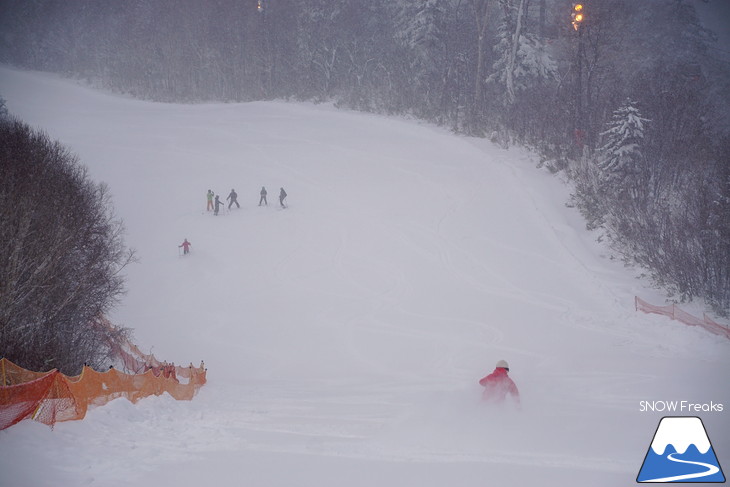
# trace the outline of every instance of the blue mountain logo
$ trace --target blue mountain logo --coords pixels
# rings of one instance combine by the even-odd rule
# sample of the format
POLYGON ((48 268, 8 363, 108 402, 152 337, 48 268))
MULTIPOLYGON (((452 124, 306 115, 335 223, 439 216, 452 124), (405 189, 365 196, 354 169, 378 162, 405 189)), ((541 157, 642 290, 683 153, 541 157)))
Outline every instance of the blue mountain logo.
POLYGON ((700 417, 663 417, 660 422, 636 480, 640 483, 696 482, 703 483, 724 483, 726 480, 700 417))

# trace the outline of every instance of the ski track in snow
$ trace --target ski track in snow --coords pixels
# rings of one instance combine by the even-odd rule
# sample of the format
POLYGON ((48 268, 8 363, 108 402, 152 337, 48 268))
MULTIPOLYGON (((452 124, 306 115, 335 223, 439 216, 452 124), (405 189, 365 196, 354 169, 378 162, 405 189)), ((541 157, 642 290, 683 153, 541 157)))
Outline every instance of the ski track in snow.
POLYGON ((632 485, 658 416, 638 412, 639 400, 678 399, 730 403, 724 373, 730 364, 728 341, 633 309, 634 292, 660 303, 662 298, 621 265, 603 258, 576 211, 563 207, 569 192, 556 178, 537 169, 526 151, 498 149, 484 140, 461 137, 416 122, 334 110, 327 106, 279 103, 176 105, 147 103, 99 93, 47 75, 0 68, 0 92, 12 112, 70 146, 97 178, 109 183, 117 210, 129 229, 127 244, 138 249, 141 263, 127 270, 130 292, 112 319, 133 328, 140 348, 177 363, 206 359, 209 382, 191 403, 153 396, 134 405, 122 399, 92 410, 84 421, 58 424, 54 430, 28 421, 0 433, 0 484, 12 487, 158 485, 337 485, 632 485), (477 382, 501 357, 508 360, 522 396, 523 410, 484 407, 477 382), (225 197, 234 186, 242 206, 215 217, 203 210, 208 187, 225 197), (181 258, 174 247, 185 237, 193 243, 191 255, 181 258), (287 188, 289 209, 278 211, 278 187, 287 188), (269 207, 257 207, 260 185, 269 189, 269 207))

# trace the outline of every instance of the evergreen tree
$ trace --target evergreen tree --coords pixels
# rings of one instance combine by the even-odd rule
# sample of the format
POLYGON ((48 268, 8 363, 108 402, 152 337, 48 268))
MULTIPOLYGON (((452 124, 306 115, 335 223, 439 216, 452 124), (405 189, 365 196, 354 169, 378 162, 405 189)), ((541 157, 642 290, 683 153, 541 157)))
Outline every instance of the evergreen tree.
POLYGON ((400 54, 406 60, 404 78, 400 83, 400 98, 417 113, 427 118, 434 115, 436 102, 432 97, 441 91, 440 86, 443 82, 443 73, 447 63, 445 49, 447 42, 446 22, 448 6, 447 0, 428 0, 421 2, 415 2, 411 0, 403 0, 394 7, 395 37, 401 49, 400 54))
POLYGON ((606 142, 599 150, 601 155, 598 164, 608 177, 623 176, 636 170, 636 166, 642 157, 640 148, 644 135, 644 123, 651 121, 642 117, 634 101, 627 98, 624 104, 613 113, 613 117, 609 124, 609 128, 600 134, 606 137, 606 142))
POLYGON ((417 2, 405 0, 398 5, 395 22, 396 37, 401 43, 414 51, 418 58, 426 58, 433 50, 437 49, 443 35, 443 20, 446 7, 446 0, 428 0, 417 2))
POLYGON ((494 50, 498 57, 493 66, 494 71, 486 80, 491 83, 496 83, 504 88, 506 104, 512 103, 519 92, 544 81, 551 81, 557 79, 558 65, 547 49, 545 44, 536 35, 522 32, 515 42, 515 28, 510 17, 505 17, 498 30, 498 40, 494 50))

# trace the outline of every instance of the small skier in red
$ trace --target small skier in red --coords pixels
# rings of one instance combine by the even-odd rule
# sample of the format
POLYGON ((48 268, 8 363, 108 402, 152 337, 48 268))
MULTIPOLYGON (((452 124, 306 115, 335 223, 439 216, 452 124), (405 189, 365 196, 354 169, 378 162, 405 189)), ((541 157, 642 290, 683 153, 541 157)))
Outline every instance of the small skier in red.
POLYGON ((509 367, 508 363, 504 360, 499 360, 494 371, 480 380, 478 383, 484 387, 483 396, 483 400, 493 403, 500 404, 504 403, 508 394, 512 396, 517 406, 520 407, 520 401, 519 392, 515 384, 508 375, 509 367))
POLYGON ((184 238, 184 242, 180 245, 178 246, 183 248, 183 253, 188 255, 190 247, 192 244, 185 239, 184 238))

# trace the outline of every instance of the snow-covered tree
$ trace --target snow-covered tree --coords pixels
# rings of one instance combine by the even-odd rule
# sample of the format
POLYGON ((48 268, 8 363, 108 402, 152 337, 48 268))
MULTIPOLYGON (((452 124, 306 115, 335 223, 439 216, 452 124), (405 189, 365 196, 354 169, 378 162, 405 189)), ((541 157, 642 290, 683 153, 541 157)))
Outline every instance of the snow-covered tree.
POLYGON ((623 105, 614 112, 612 119, 608 124, 608 129, 600 134, 606 138, 606 142, 599 150, 601 154, 598 164, 606 174, 619 176, 624 175, 635 170, 635 166, 642 156, 640 148, 644 135, 644 126, 649 120, 642 117, 634 101, 627 97, 623 105))
POLYGON ((487 32, 489 25, 490 4, 489 0, 470 0, 473 11, 476 34, 475 70, 473 79, 474 83, 474 95, 472 103, 468 106, 468 130, 475 134, 481 132, 481 117, 483 108, 484 94, 484 77, 486 57, 486 44, 487 32))
POLYGON ((554 80, 557 76, 557 64, 548 51, 545 44, 535 35, 525 32, 523 17, 525 13, 524 0, 520 0, 516 7, 511 1, 505 0, 503 10, 504 14, 498 32, 498 40, 494 50, 498 57, 493 66, 493 73, 488 77, 487 82, 503 85, 505 89, 505 103, 510 104, 514 103, 517 93, 524 90, 542 80, 554 80))
POLYGON ((398 7, 398 12, 395 20, 396 24, 396 39, 402 44, 415 52, 419 58, 427 58, 431 52, 440 41, 443 35, 442 28, 442 21, 446 7, 446 0, 427 0, 420 2, 403 1, 398 7))
POLYGON ((343 9, 342 2, 330 2, 323 0, 315 0, 305 9, 301 11, 298 21, 297 45, 305 66, 310 65, 307 75, 308 81, 307 88, 312 91, 317 99, 326 99, 332 96, 332 91, 340 79, 340 66, 343 53, 343 40, 337 28, 339 19, 343 9))
POLYGON ((412 103, 414 112, 427 116, 435 112, 436 94, 442 92, 441 86, 449 60, 446 53, 448 42, 447 26, 449 11, 448 0, 427 0, 423 1, 401 0, 393 6, 394 37, 397 45, 397 58, 403 63, 400 70, 402 78, 398 81, 402 87, 399 98, 407 103, 412 103))

